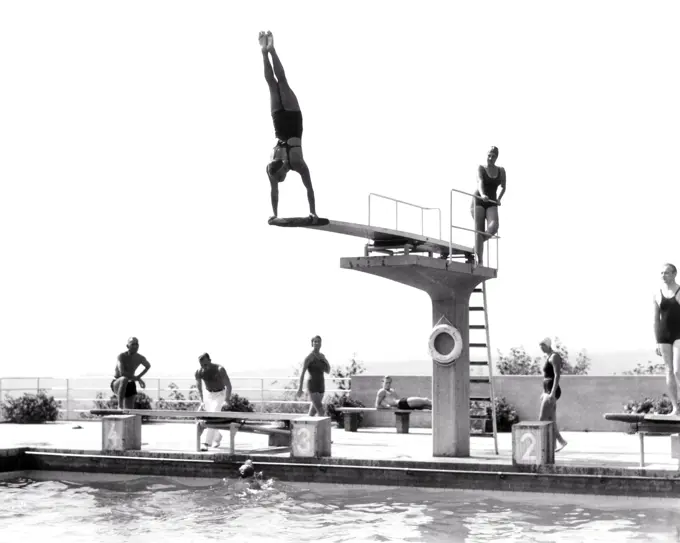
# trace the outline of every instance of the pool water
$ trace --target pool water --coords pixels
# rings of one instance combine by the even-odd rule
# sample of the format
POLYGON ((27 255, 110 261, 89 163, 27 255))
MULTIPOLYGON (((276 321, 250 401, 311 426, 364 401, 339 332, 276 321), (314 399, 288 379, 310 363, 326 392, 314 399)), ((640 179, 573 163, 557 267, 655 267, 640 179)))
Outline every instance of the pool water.
POLYGON ((106 543, 136 542, 153 543, 228 541, 262 542, 266 541, 375 542, 409 541, 458 542, 577 542, 680 541, 680 500, 524 493, 496 493, 472 491, 344 485, 288 483, 268 479, 258 487, 237 479, 200 479, 43 472, 30 472, 23 474, 5 474, 0 480, 0 542, 16 541, 20 538, 47 536, 61 543, 97 542, 106 543))

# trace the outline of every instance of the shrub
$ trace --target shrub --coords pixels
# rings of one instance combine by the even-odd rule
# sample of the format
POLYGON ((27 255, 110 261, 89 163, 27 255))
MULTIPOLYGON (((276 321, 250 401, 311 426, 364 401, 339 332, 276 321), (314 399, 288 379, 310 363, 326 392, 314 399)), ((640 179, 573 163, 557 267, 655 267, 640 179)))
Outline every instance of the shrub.
POLYGON ((672 405, 667 395, 663 394, 660 398, 653 399, 647 398, 636 401, 632 400, 624 404, 624 413, 634 413, 657 414, 669 414, 672 410, 672 405))
POLYGON ((223 408, 222 411, 249 412, 255 412, 254 406, 250 403, 248 399, 237 394, 232 394, 230 401, 227 407, 223 408))
POLYGON ((51 422, 57 420, 59 413, 60 402, 55 400, 53 396, 47 396, 44 391, 38 391, 37 395, 26 393, 22 396, 18 398, 13 398, 8 395, 2 406, 5 416, 10 422, 23 424, 30 423, 38 423, 51 422))
POLYGON ((192 403, 187 402, 185 397, 179 389, 178 385, 171 383, 167 386, 170 391, 168 401, 162 397, 158 400, 157 408, 160 410, 173 410, 192 411, 197 409, 201 402, 197 390, 196 385, 192 385, 189 392, 188 398, 192 403))
MULTIPOLYGON (((343 394, 343 395, 334 394, 334 395, 330 397, 326 403, 326 408, 327 414, 338 427, 343 427, 344 421, 343 413, 336 409, 340 407, 366 407, 363 403, 348 396, 343 394)), ((359 427, 363 419, 363 413, 359 412, 358 421, 359 427)))
MULTIPOLYGON (((104 393, 98 392, 94 401, 94 409, 108 409, 113 410, 118 409, 118 399, 116 395, 111 395, 108 400, 104 400, 104 393)), ((149 396, 142 392, 138 392, 136 396, 133 408, 136 409, 147 409, 149 410, 153 408, 153 401, 149 396)), ((81 418, 92 418, 93 416, 88 413, 81 413, 81 418)), ((149 417, 143 416, 141 421, 145 422, 149 420, 149 417)))
MULTIPOLYGON (((520 421, 514 406, 507 401, 505 397, 495 398, 496 412, 496 424, 498 432, 511 432, 512 425, 520 421)), ((471 410, 478 414, 480 410, 485 410, 487 419, 484 422, 484 432, 493 432, 492 419, 493 414, 490 402, 482 402, 486 405, 482 407, 480 402, 474 401, 471 406, 471 410)))
POLYGON ((271 413, 293 413, 306 414, 309 410, 309 402, 301 403, 296 403, 278 402, 274 401, 261 404, 258 404, 256 409, 258 412, 271 413))

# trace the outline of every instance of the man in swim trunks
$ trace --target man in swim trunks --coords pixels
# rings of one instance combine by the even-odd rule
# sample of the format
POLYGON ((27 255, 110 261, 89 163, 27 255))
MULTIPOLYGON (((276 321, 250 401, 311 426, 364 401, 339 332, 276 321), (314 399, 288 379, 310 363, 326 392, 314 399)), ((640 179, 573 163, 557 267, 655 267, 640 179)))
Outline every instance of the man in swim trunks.
POLYGON ((471 210, 475 224, 475 231, 480 232, 485 232, 485 234, 476 234, 475 254, 477 264, 483 264, 484 241, 498 232, 499 224, 498 207, 506 190, 506 173, 504 168, 496 166, 499 151, 497 147, 492 147, 487 154, 487 165, 478 167, 477 177, 478 187, 474 195, 471 206, 471 210), (501 194, 496 194, 499 187, 501 187, 501 194))
POLYGON ((330 365, 325 356, 319 351, 322 343, 321 337, 317 335, 311 341, 313 348, 312 352, 305 358, 300 378, 299 388, 297 392, 297 397, 301 397, 303 393, 303 387, 305 372, 309 372, 308 388, 311 404, 308 414, 310 416, 325 416, 325 410, 323 406, 323 399, 325 392, 325 382, 324 373, 330 373, 330 365))
MULTIPOLYGON (((199 407, 199 411, 203 410, 208 411, 221 411, 223 407, 228 406, 231 397, 232 387, 230 380, 226 371, 222 366, 212 363, 211 359, 208 353, 204 353, 199 358, 200 368, 195 372, 196 386, 202 403, 199 407), (205 384, 205 392, 203 389, 205 384)), ((201 451, 207 451, 209 446, 219 447, 222 439, 222 435, 220 431, 216 429, 210 428, 204 431, 205 439, 202 440, 201 451)))
POLYGON ((556 409, 557 401, 561 395, 561 390, 559 383, 561 372, 562 360, 560 354, 552 350, 552 340, 547 337, 538 344, 547 357, 543 369, 544 378, 543 383, 543 392, 540 397, 541 402, 539 416, 539 421, 553 421, 556 441, 561 445, 554 452, 562 450, 567 444, 558 429, 556 418, 556 409))
POLYGON ((303 157, 301 142, 303 127, 301 110, 296 96, 289 86, 282 64, 274 47, 272 32, 260 32, 259 37, 264 63, 265 78, 270 90, 271 111, 276 136, 278 140, 273 150, 270 162, 266 168, 271 187, 271 201, 273 212, 272 219, 278 217, 279 184, 285 180, 288 171, 292 170, 299 174, 306 189, 310 212, 310 217, 314 223, 318 218, 316 214, 314 193, 309 169, 303 157), (271 64, 268 56, 271 55, 271 64))
POLYGON ((432 402, 429 398, 415 397, 399 397, 395 390, 391 388, 392 380, 391 376, 385 376, 383 382, 383 387, 378 392, 376 397, 375 406, 378 409, 394 409, 407 410, 432 409, 432 402))
POLYGON ((662 357, 666 366, 666 381, 670 399, 672 404, 672 410, 669 416, 678 416, 678 389, 680 385, 680 287, 676 282, 677 268, 672 264, 667 263, 663 266, 661 275, 662 287, 654 297, 654 331, 657 344, 656 353, 662 357))
POLYGON ((127 343, 127 351, 120 354, 118 358, 111 387, 118 400, 118 409, 130 409, 134 408, 137 392, 136 383, 137 381, 144 390, 145 384, 140 378, 148 372, 150 368, 150 364, 145 357, 138 353, 139 347, 138 338, 130 337, 127 343), (144 370, 138 375, 134 375, 139 366, 143 366, 144 370))

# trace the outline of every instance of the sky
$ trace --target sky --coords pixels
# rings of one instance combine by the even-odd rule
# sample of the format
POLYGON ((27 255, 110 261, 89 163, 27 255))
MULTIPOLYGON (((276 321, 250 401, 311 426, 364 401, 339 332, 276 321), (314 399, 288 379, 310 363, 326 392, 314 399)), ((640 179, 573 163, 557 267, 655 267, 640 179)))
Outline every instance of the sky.
MULTIPOLYGON (((156 375, 189 375, 203 351, 235 373, 289 372, 309 351, 311 337, 319 333, 330 364, 344 364, 354 355, 365 361, 426 360, 432 308, 427 294, 366 274, 340 269, 340 257, 363 256, 364 239, 305 229, 279 229, 266 224, 271 212, 265 166, 275 142, 258 38, 259 30, 271 30, 290 83, 299 100, 304 118, 303 150, 310 169, 320 217, 366 224, 370 192, 442 210, 442 238, 449 240, 449 190, 474 191, 476 170, 492 144, 500 149, 498 164, 507 171, 507 191, 500 209, 499 277, 488 283, 491 340, 494 351, 522 345, 537 356, 539 339, 556 335, 573 351, 587 349, 590 354, 653 350, 652 301, 663 262, 680 263, 675 207, 680 198, 676 160, 679 146, 678 3, 614 1, 344 2, 88 1, 4 2, 0 4, 0 248, 1 254, 0 327, 4 341, 0 375, 109 375, 129 336, 136 336, 156 375)), ((293 172, 281 186, 279 216, 306 215, 305 188, 293 172)), ((382 201, 372 209, 372 223, 394 228, 394 206, 382 201)), ((466 196, 454 201, 453 223, 471 227, 466 196)), ((399 229, 419 231, 420 214, 400 207, 399 229)), ((428 216, 425 233, 438 236, 438 222, 428 216)), ((471 246, 471 234, 455 233, 454 241, 471 246)))

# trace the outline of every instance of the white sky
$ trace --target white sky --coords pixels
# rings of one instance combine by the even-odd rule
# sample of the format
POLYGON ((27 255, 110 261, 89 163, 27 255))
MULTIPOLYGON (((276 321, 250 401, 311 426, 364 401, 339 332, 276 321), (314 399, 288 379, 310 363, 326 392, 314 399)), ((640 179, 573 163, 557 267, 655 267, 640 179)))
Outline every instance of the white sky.
MULTIPOLYGON (((50 375, 109 374, 129 335, 137 335, 154 373, 179 375, 193 370, 202 351, 235 372, 281 367, 283 375, 309 351, 309 338, 320 333, 330 363, 344 363, 355 351, 365 360, 426 358, 431 316, 427 294, 365 274, 339 269, 340 257, 363 255, 364 240, 327 233, 269 227, 269 187, 264 168, 275 140, 257 33, 271 28, 289 80, 300 101, 305 123, 304 150, 312 175, 320 216, 365 224, 369 191, 440 209, 448 222, 449 189, 474 190, 475 171, 491 144, 500 147, 499 164, 507 169, 508 189, 501 212, 500 278, 489 283, 492 345, 503 350, 523 343, 532 353, 539 337, 559 335, 571 350, 602 351, 653 347, 651 302, 662 262, 680 262, 675 233, 679 170, 674 160, 680 145, 678 2, 395 2, 101 2, 3 2, 0 6, 0 245, 2 253, 0 325, 4 342, 0 375, 50 375)), ((294 172, 281 187, 280 216, 307 214, 306 192, 294 172)), ((384 205, 382 225, 390 226, 393 210, 384 205)), ((458 223, 470 223, 464 198, 458 223)))

